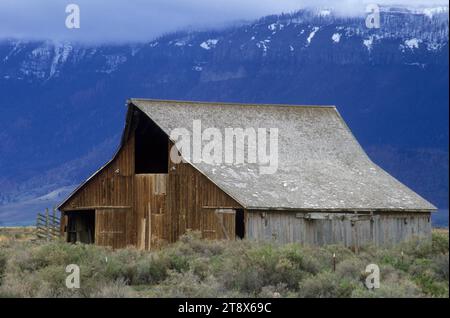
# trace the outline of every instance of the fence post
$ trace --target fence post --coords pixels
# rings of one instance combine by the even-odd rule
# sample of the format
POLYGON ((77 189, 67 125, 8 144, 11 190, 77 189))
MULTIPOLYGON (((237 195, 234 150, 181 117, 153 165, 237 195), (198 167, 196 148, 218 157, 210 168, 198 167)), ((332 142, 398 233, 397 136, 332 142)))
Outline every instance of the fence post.
POLYGON ((46 208, 45 213, 46 230, 46 240, 49 241, 50 236, 49 238, 50 233, 49 228, 49 210, 50 209, 46 208))
POLYGON ((56 233, 57 229, 56 224, 56 207, 53 207, 52 222, 52 234, 53 238, 56 237, 56 233))
POLYGON ((336 255, 337 254, 333 253, 333 272, 337 271, 336 270, 336 255))
POLYGON ((37 213, 36 222, 36 235, 38 238, 39 226, 39 213, 37 213))

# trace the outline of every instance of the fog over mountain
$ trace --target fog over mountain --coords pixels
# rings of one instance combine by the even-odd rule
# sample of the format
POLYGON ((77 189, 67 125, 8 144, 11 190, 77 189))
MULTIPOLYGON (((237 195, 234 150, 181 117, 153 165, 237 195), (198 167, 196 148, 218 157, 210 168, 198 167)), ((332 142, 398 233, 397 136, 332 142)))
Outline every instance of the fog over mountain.
POLYGON ((301 9, 333 10, 336 15, 345 16, 365 15, 367 5, 374 3, 381 6, 390 5, 403 5, 421 10, 421 9, 448 5, 448 1, 438 0, 383 0, 379 1, 365 0, 225 0, 135 0, 131 1, 117 0, 78 0, 74 1, 48 0, 33 1, 25 0, 1 0, 0 5, 0 38, 14 38, 39 40, 72 41, 87 43, 136 42, 145 42, 167 33, 188 29, 222 28, 244 20, 248 21, 270 14, 291 13, 301 9), (65 25, 66 16, 65 7, 71 3, 77 4, 80 8, 81 28, 69 30, 65 25))
MULTIPOLYGON (((29 224, 34 221, 36 213, 61 201, 71 190, 108 160, 116 149, 124 123, 125 99, 134 97, 251 103, 335 104, 357 138, 372 159, 383 168, 444 211, 448 211, 448 106, 449 98, 448 57, 448 6, 404 8, 405 7, 382 7, 380 29, 367 29, 364 16, 343 16, 331 9, 315 8, 288 14, 278 14, 218 29, 191 30, 167 33, 145 42, 119 43, 85 42, 62 40, 36 40, 13 38, 0 40, 0 224, 29 224)), ((445 224, 449 217, 442 211, 439 223, 445 224)))

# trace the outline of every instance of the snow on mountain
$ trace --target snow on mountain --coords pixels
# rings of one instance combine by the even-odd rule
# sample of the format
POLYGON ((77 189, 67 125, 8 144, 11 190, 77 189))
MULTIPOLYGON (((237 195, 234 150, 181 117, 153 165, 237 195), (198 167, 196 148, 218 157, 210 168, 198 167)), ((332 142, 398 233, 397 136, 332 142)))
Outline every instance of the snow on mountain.
POLYGON ((131 57, 137 54, 140 48, 135 45, 129 46, 124 50, 124 47, 116 48, 110 53, 110 48, 104 47, 86 47, 82 45, 68 42, 64 42, 46 41, 42 42, 18 40, 11 40, 0 42, 6 55, 1 56, 0 73, 4 79, 31 80, 47 81, 53 78, 59 78, 61 74, 80 63, 94 63, 101 66, 95 71, 102 73, 110 74, 114 72, 131 57))
POLYGON ((332 35, 332 39, 334 41, 332 42, 339 43, 341 36, 341 34, 339 33, 335 33, 332 35))
POLYGON ((435 7, 425 8, 421 9, 421 13, 422 13, 431 19, 436 15, 441 14, 448 14, 449 11, 449 7, 441 6, 437 6, 439 7, 435 7))
POLYGON ((414 49, 414 48, 418 49, 419 47, 419 43, 422 41, 415 38, 412 39, 409 39, 404 41, 404 44, 410 49, 414 49))
POLYGON ((219 40, 217 39, 208 39, 208 40, 201 43, 200 46, 201 47, 204 49, 209 50, 213 48, 218 44, 219 40))
POLYGON ((307 39, 308 45, 312 43, 311 42, 316 33, 320 28, 318 27, 313 27, 313 28, 309 35, 307 39))
MULTIPOLYGON (((265 27, 268 32, 258 26, 265 24, 263 19, 250 27, 254 32, 247 42, 255 41, 255 45, 266 57, 271 48, 277 48, 278 39, 293 52, 298 45, 295 41, 289 41, 289 33, 298 29, 298 36, 305 41, 305 47, 309 47, 315 37, 323 33, 333 32, 329 36, 334 44, 360 37, 361 42, 368 52, 383 41, 399 40, 398 49, 403 53, 423 47, 430 51, 439 51, 448 41, 448 7, 434 7, 417 9, 405 8, 382 7, 381 28, 376 30, 365 28, 363 19, 337 17, 333 15, 332 9, 325 9, 319 10, 314 13, 307 11, 296 14, 278 16, 275 22, 267 23, 265 27)), ((141 44, 111 48, 105 47, 88 47, 65 42, 30 42, 13 40, 6 42, 6 48, 0 58, 3 62, 0 69, 0 78, 7 80, 28 80, 32 79, 44 81, 60 77, 61 73, 80 63, 92 63, 96 65, 94 72, 111 75, 120 69, 120 67, 136 57, 142 48, 148 46, 154 48, 162 44, 179 48, 187 47, 193 49, 196 42, 199 47, 207 51, 215 48, 221 39, 216 38, 198 39, 201 33, 191 33, 162 43, 165 37, 145 45, 141 44)), ((241 43, 242 48, 249 43, 241 43)))
POLYGON ((366 48, 370 51, 372 49, 374 37, 372 36, 371 35, 368 39, 364 39, 363 42, 364 46, 366 46, 366 48))
POLYGON ((374 148, 371 152, 389 171, 440 207, 448 208, 448 163, 448 149, 443 145, 448 143, 448 123, 442 115, 448 113, 448 31, 448 8, 400 9, 383 7, 380 29, 367 29, 363 17, 341 17, 327 9, 264 17, 256 21, 221 30, 179 32, 163 36, 148 43, 121 45, 83 45, 69 42, 0 40, 0 198, 0 222, 19 213, 21 208, 25 213, 13 219, 31 219, 37 208, 55 201, 63 195, 61 191, 81 181, 107 160, 114 151, 123 122, 124 111, 123 104, 128 97, 276 103, 337 104, 364 146, 374 148))
MULTIPOLYGON (((430 51, 439 51, 448 41, 448 7, 435 7, 415 9, 405 8, 382 7, 381 29, 372 30, 365 27, 363 18, 359 19, 334 16, 331 8, 319 10, 314 13, 306 11, 296 14, 279 16, 275 22, 267 23, 265 27, 267 35, 259 26, 264 24, 264 18, 250 27, 255 31, 248 41, 256 41, 255 45, 266 56, 272 47, 277 48, 277 38, 284 42, 290 40, 282 35, 288 35, 293 30, 298 30, 298 36, 304 39, 306 47, 310 46, 314 38, 322 33, 329 33, 333 44, 356 38, 361 38, 361 42, 368 52, 383 41, 399 40, 398 49, 403 53, 423 47, 430 51)), ((95 72, 110 75, 120 69, 121 66, 136 57, 144 45, 136 45, 112 49, 104 47, 87 47, 65 42, 31 42, 12 40, 7 43, 7 48, 0 58, 3 62, 0 71, 1 78, 8 80, 27 80, 34 79, 44 81, 60 77, 61 72, 81 62, 86 63, 94 63, 97 68, 95 72)), ((216 38, 198 39, 201 33, 192 33, 167 41, 165 45, 181 48, 187 47, 193 49, 193 45, 197 42, 200 48, 208 51, 216 47, 220 40, 216 38)), ((284 44, 293 52, 297 46, 294 40, 284 44)), ((146 46, 156 47, 164 41, 164 37, 158 41, 152 42, 146 46)), ((240 44, 245 47, 246 43, 240 44)))

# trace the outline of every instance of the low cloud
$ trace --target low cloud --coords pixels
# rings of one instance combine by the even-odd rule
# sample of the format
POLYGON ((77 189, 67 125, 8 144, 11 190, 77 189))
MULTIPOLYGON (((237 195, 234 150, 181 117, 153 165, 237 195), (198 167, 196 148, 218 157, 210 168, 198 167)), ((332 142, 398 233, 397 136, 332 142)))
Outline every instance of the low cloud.
POLYGON ((129 1, 117 0, 0 0, 0 38, 11 38, 65 40, 102 43, 107 42, 128 42, 147 41, 166 33, 188 28, 202 28, 221 27, 237 21, 250 20, 269 14, 288 13, 307 7, 326 8, 334 9, 337 14, 346 15, 361 14, 368 3, 376 3, 381 5, 398 4, 421 6, 448 5, 447 1, 437 0, 433 1, 425 0, 372 1, 360 0, 319 1, 307 0, 302 1, 296 0, 135 0, 129 1), (71 3, 79 5, 81 12, 81 28, 69 30, 65 25, 66 16, 65 7, 71 3))

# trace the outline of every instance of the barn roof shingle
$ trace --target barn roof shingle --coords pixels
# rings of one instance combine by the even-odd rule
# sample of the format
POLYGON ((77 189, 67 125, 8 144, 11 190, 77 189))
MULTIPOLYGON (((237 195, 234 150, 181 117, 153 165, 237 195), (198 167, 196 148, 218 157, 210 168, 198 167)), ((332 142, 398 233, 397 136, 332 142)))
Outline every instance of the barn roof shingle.
POLYGON ((436 209, 433 205, 408 188, 371 161, 355 138, 334 106, 322 106, 262 105, 169 101, 135 99, 130 99, 129 104, 135 106, 147 115, 169 136, 173 129, 182 127, 192 130, 193 120, 201 120, 202 128, 215 127, 222 131, 226 128, 279 128, 279 162, 277 172, 271 175, 260 175, 257 164, 247 163, 236 165, 213 165, 205 163, 190 163, 198 170, 247 209, 340 210, 430 211, 436 209))

